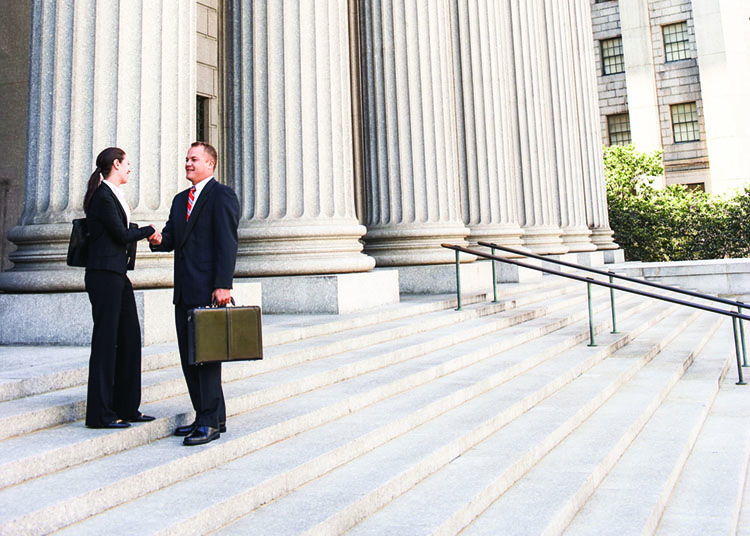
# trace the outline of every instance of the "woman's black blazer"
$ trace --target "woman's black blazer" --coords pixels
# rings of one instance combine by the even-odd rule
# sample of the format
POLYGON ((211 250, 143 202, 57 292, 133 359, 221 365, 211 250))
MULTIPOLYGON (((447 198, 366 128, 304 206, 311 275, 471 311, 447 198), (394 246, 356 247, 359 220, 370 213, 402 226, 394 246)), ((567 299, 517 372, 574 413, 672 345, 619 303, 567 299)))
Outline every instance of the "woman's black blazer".
POLYGON ((132 251, 132 258, 129 264, 127 245, 149 236, 156 231, 150 226, 139 228, 134 223, 128 228, 126 215, 113 191, 106 184, 100 184, 93 196, 86 215, 89 232, 89 254, 86 268, 113 271, 119 273, 126 273, 128 265, 134 262, 135 253, 132 251))

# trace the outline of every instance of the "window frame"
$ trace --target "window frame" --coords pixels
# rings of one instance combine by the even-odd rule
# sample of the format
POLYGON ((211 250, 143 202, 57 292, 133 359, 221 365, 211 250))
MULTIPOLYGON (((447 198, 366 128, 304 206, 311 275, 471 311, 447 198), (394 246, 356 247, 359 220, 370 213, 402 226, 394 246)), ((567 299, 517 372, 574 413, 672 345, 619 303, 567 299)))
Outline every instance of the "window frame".
POLYGON ((627 112, 612 114, 606 116, 607 124, 607 130, 608 142, 610 146, 617 145, 628 145, 632 144, 632 135, 629 118, 629 112, 627 112), (613 135, 616 137, 625 133, 627 133, 627 142, 625 142, 625 138, 617 139, 617 141, 613 141, 613 135), (626 129, 613 130, 613 126, 623 125, 624 124, 628 125, 626 129))
POLYGON ((686 21, 662 25, 662 36, 664 48, 665 63, 671 63, 688 59, 692 59, 690 39, 687 23, 686 21), (669 31, 679 26, 683 26, 685 28, 678 31, 669 31), (668 40, 668 36, 671 38, 675 36, 685 37, 684 38, 672 40, 668 40))
POLYGON ((600 48, 602 75, 606 76, 623 73, 625 72, 624 55, 622 40, 622 35, 599 40, 600 48), (604 54, 607 51, 614 51, 618 53, 608 55, 604 54), (619 43, 612 46, 607 46, 615 41, 619 41, 619 43), (613 67, 620 70, 612 71, 607 71, 613 67))
POLYGON ((690 101, 688 102, 678 103, 670 105, 670 117, 672 124, 672 129, 673 141, 675 144, 680 143, 689 143, 701 140, 700 125, 700 120, 696 101, 690 101), (689 116, 691 120, 683 120, 688 116, 681 107, 687 107, 692 105, 689 116), (694 135, 694 138, 682 139, 687 135, 694 135))

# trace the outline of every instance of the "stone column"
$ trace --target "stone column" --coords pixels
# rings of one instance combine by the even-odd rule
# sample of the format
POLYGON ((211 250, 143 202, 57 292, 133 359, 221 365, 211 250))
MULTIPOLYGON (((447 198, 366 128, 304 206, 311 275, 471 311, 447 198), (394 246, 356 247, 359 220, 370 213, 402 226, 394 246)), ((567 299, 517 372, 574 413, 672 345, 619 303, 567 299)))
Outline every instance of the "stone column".
POLYGON ((589 0, 572 0, 570 4, 572 21, 577 31, 573 34, 577 39, 575 53, 577 57, 575 79, 578 83, 577 87, 579 108, 578 121, 582 152, 584 193, 586 202, 586 213, 587 223, 592 232, 591 241, 599 250, 618 249, 618 245, 613 240, 613 231, 609 228, 606 190, 601 143, 601 125, 599 113, 593 44, 590 5, 589 0))
POLYGON ((710 164, 710 179, 706 185, 709 192, 719 194, 741 191, 746 186, 750 161, 750 112, 746 104, 750 82, 750 48, 747 44, 747 23, 750 18, 750 3, 720 0, 715 2, 692 2, 692 8, 694 20, 697 62, 700 73, 700 89, 703 111, 702 118, 705 125, 705 142, 710 164))
POLYGON ((545 0, 545 13, 552 94, 552 106, 556 164, 559 199, 559 222, 561 226, 563 242, 571 252, 591 251, 596 249, 589 238, 591 233, 587 225, 582 173, 584 169, 581 141, 587 134, 579 130, 578 120, 580 108, 579 98, 576 91, 576 74, 573 63, 579 59, 574 55, 574 40, 579 32, 571 23, 570 3, 554 0, 545 0))
POLYGON ((519 209, 524 232, 524 245, 536 253, 555 254, 568 252, 561 239, 562 232, 557 221, 557 195, 555 150, 552 132, 550 76, 543 3, 537 2, 511 2, 512 29, 516 78, 517 108, 519 127, 519 156, 522 168, 518 189, 522 192, 519 198, 519 209))
POLYGON ((458 155, 463 220, 471 232, 468 240, 473 243, 483 240, 509 246, 521 246, 523 233, 518 222, 517 197, 517 182, 520 175, 520 163, 518 159, 518 124, 515 112, 515 95, 509 0, 459 0, 454 6, 454 52, 457 83, 458 155))
MULTIPOLYGON (((628 99, 628 112, 632 139, 636 141, 638 150, 648 152, 662 149, 661 128, 656 82, 657 78, 654 55, 650 8, 648 0, 619 0, 618 5, 621 26, 624 61, 628 99)), ((709 2, 705 4, 715 4, 715 2, 709 2)))
POLYGON ((353 153, 349 63, 348 13, 346 0, 314 1, 232 0, 228 2, 229 39, 228 130, 229 178, 237 191, 241 202, 240 242, 236 273, 243 276, 336 273, 366 271, 374 267, 374 260, 363 254, 360 240, 366 229, 357 222, 354 203, 353 153))
MULTIPOLYGON (((12 292, 83 290, 83 270, 66 267, 65 262, 72 218, 83 217, 82 203, 88 178, 95 167, 95 156, 106 147, 115 145, 125 149, 134 168, 128 185, 124 187, 133 210, 133 221, 144 223, 163 223, 173 195, 183 185, 182 156, 189 143, 194 124, 193 2, 166 0, 153 5, 142 1, 77 0, 35 1, 31 5, 32 13, 24 209, 18 225, 7 234, 18 248, 9 256, 15 267, 0 274, 0 289, 12 292)), ((159 256, 141 257, 131 278, 137 286, 160 286, 171 284, 171 260, 159 256)))
POLYGON ((361 4, 366 181, 367 185, 367 228, 365 252, 375 257, 379 266, 438 264, 454 262, 454 252, 440 247, 441 242, 462 243, 469 232, 461 219, 457 159, 456 118, 451 30, 451 7, 448 1, 363 0, 361 4))

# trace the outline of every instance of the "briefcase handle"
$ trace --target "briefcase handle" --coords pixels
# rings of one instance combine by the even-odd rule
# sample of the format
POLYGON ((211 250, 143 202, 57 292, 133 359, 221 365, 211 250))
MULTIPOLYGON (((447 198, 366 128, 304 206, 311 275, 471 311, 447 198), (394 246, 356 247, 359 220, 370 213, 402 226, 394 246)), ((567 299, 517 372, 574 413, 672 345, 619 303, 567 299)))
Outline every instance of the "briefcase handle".
MULTIPOLYGON (((219 307, 216 301, 216 300, 215 296, 212 300, 211 306, 209 307, 217 308, 219 307)), ((230 297, 230 304, 233 306, 237 305, 236 304, 234 298, 235 297, 230 297)), ((222 307, 227 307, 226 305, 222 307)))

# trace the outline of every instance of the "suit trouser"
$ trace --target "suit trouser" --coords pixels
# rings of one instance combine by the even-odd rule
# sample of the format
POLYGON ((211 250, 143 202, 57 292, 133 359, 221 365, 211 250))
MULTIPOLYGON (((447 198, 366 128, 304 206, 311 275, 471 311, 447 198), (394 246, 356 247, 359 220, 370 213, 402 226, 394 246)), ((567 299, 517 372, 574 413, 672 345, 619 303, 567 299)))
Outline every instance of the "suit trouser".
POLYGON ((175 323, 182 368, 193 407, 196 413, 195 422, 198 426, 208 426, 219 429, 220 425, 226 423, 226 412, 221 380, 221 362, 192 365, 188 364, 188 311, 193 308, 180 303, 175 306, 175 323))
POLYGON ((132 284, 126 275, 104 270, 87 270, 85 276, 85 287, 91 303, 94 326, 92 336, 87 395, 86 425, 93 427, 104 426, 118 419, 131 420, 138 416, 141 399, 141 334, 132 284))

